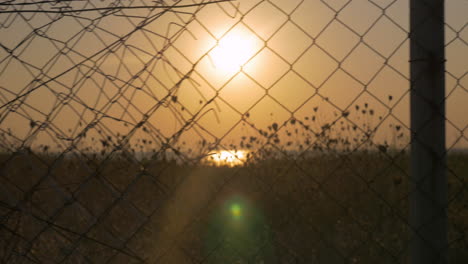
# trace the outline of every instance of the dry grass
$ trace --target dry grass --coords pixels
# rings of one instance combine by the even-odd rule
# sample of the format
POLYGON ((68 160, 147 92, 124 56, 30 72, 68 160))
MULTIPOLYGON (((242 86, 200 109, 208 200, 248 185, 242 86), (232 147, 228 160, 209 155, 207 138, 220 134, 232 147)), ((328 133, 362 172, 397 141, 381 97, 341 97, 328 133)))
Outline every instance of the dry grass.
MULTIPOLYGON (((249 162, 241 167, 220 167, 180 164, 170 161, 152 160, 141 163, 124 156, 115 157, 110 160, 77 158, 56 159, 53 155, 36 154, 29 152, 1 155, 1 189, 2 241, 0 245, 3 263, 63 263, 131 263, 145 260, 150 263, 269 263, 406 263, 408 231, 406 223, 408 186, 408 155, 401 152, 371 152, 362 151, 351 153, 325 153, 299 157, 276 156, 249 162), (245 209, 242 231, 235 229, 230 218, 225 215, 226 208, 237 200, 245 209)), ((452 200, 449 213, 451 222, 451 263, 461 263, 468 260, 467 239, 463 232, 468 227, 467 190, 464 177, 468 174, 468 154, 453 154, 448 157, 450 190, 452 200)))

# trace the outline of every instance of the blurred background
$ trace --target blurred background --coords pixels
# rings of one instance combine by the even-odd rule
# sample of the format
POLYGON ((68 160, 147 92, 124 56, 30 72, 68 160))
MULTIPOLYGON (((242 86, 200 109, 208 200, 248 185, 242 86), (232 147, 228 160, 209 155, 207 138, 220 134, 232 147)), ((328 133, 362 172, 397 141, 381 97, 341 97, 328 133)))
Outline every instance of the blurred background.
MULTIPOLYGON (((102 0, 50 1, 13 0, 0 3, 0 232, 7 238, 0 255, 5 263, 370 263, 407 263, 409 174, 410 126, 409 0, 252 0, 218 1, 193 0, 131 1, 102 0)), ((467 196, 468 58, 468 1, 445 1, 446 111, 447 174, 449 179, 450 264, 468 260, 466 230, 468 226, 467 196)))

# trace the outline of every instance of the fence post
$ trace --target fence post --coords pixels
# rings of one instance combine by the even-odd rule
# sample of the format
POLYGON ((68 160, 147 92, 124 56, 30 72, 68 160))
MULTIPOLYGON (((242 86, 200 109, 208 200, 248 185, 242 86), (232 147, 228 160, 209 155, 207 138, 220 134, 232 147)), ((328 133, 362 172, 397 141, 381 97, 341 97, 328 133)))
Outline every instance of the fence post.
POLYGON ((411 116, 411 179, 409 200, 409 221, 411 232, 409 259, 411 264, 424 264, 433 263, 442 264, 447 263, 447 189, 445 143, 445 69, 444 24, 444 0, 410 0, 410 36, 411 116))

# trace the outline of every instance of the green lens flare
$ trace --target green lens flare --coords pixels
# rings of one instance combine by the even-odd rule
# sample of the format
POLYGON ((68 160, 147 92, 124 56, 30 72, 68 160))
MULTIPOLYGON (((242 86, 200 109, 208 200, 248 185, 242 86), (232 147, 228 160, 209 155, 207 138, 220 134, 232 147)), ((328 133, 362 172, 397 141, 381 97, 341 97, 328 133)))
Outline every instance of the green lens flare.
POLYGON ((208 263, 244 263, 246 259, 251 263, 277 263, 274 245, 269 226, 265 217, 253 201, 239 195, 229 197, 214 210, 203 235, 204 252, 210 256, 208 263))
POLYGON ((232 204, 230 208, 231 213, 234 218, 239 219, 242 215, 242 209, 240 205, 238 204, 232 204))

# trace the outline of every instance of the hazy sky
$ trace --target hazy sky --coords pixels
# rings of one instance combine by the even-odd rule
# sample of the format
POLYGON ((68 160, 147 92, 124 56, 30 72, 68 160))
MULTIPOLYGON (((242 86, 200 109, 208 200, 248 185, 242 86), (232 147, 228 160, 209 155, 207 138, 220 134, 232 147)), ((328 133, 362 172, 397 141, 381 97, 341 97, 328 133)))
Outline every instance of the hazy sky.
MULTIPOLYGON (((354 0, 347 4, 344 0, 240 0, 229 3, 187 8, 158 15, 162 10, 127 10, 101 18, 95 11, 60 18, 57 14, 38 13, 0 14, 0 129, 9 143, 26 142, 33 145, 59 143, 66 146, 84 130, 89 137, 80 144, 87 145, 91 136, 98 139, 130 134, 133 139, 148 138, 157 148, 167 141, 174 146, 192 146, 202 139, 227 146, 242 136, 259 136, 258 130, 266 130, 274 123, 280 125, 291 119, 301 120, 314 131, 320 131, 321 126, 334 120, 362 128, 379 126, 374 142, 393 141, 395 134, 389 126, 409 127, 409 42, 407 38, 409 25, 409 0, 354 0), (144 132, 142 128, 132 130, 139 122, 147 120, 144 132), (339 119, 342 112, 349 112, 348 117, 339 119), (366 114, 361 113, 366 103, 368 107, 366 114), (96 127, 85 127, 93 121, 96 127), (174 140, 174 135, 180 135, 180 140, 174 140), (23 94, 20 100, 11 101, 23 94)), ((458 140, 458 147, 467 147, 468 103, 468 0, 446 0, 447 84, 447 123, 448 147, 458 140)), ((294 130, 294 126, 289 125, 278 133, 283 136, 294 130)), ((93 8, 88 4, 78 2, 76 8, 93 8)), ((105 6, 111 1, 99 1, 98 5, 105 6)), ((307 134, 296 138, 303 141, 307 134)))

